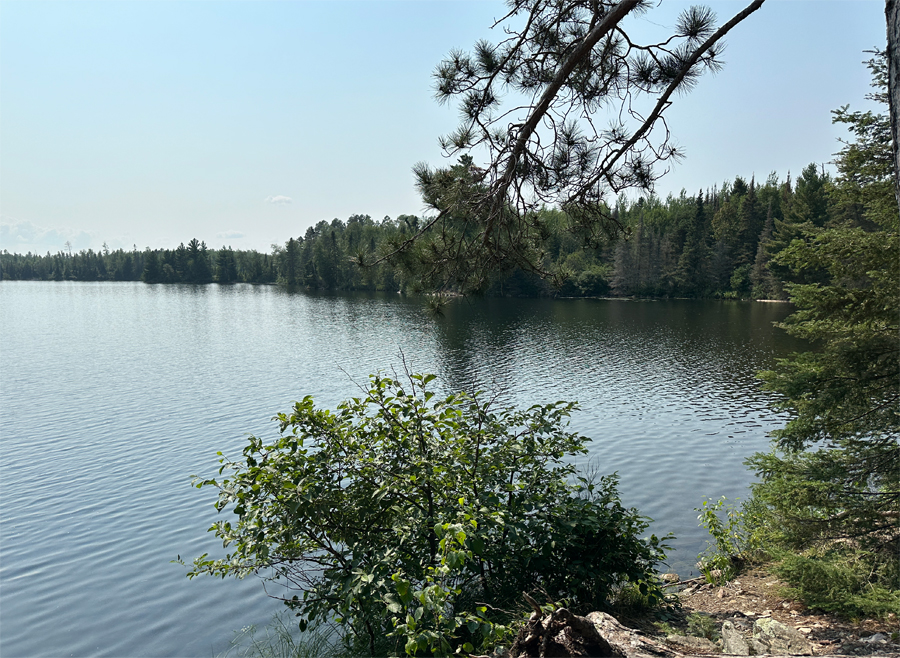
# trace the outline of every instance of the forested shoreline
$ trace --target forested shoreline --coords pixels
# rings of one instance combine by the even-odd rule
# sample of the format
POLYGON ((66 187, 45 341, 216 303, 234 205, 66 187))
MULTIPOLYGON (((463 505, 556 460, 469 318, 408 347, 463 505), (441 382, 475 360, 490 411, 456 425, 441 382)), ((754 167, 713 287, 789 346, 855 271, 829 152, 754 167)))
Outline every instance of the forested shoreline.
MULTIPOLYGON (((805 230, 851 219, 860 222, 859 209, 839 203, 832 178, 815 164, 809 164, 795 181, 772 174, 763 183, 739 177, 694 195, 683 192, 663 200, 653 195, 632 201, 622 198, 611 212, 625 230, 623 239, 584 248, 583 238, 569 230, 569 219, 562 211, 546 208, 538 212, 552 233, 546 247, 545 269, 565 272, 561 286, 519 269, 498 274, 484 294, 495 296, 610 296, 787 299, 782 283, 785 273, 771 260, 805 230)), ((426 285, 399 263, 386 261, 367 266, 418 232, 428 219, 407 214, 377 221, 367 215, 354 215, 345 220, 322 221, 267 253, 228 247, 211 248, 196 238, 173 249, 60 251, 43 255, 0 252, 0 280, 143 281, 147 283, 275 283, 313 290, 420 292, 426 285)))

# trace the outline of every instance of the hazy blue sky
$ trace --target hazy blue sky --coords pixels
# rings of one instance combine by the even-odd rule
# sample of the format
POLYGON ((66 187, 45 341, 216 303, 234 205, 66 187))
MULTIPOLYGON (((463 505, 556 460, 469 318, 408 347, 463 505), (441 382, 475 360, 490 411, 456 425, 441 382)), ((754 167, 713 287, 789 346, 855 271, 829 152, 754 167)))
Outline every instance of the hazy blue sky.
MULTIPOLYGON (((497 39, 488 26, 505 10, 502 1, 416 0, 237 2, 52 2, 3 0, 0 4, 0 249, 58 251, 69 238, 77 249, 101 246, 172 247, 195 236, 213 246, 267 249, 321 220, 361 213, 378 218, 423 212, 409 169, 416 161, 442 163, 437 137, 455 127, 456 110, 433 102, 431 71, 450 48, 468 48, 479 38, 497 39)), ((691 192, 739 176, 797 173, 808 162, 828 162, 843 131, 831 124, 830 110, 846 104, 863 109, 869 81, 862 50, 885 46, 884 1, 770 0, 729 35, 725 69, 676 102, 668 115, 671 130, 688 157, 656 187, 661 196, 686 188, 691 192)), ((671 0, 632 23, 635 30, 652 31, 671 24, 685 3, 671 0)), ((710 3, 723 22, 747 3, 720 0, 710 3)))

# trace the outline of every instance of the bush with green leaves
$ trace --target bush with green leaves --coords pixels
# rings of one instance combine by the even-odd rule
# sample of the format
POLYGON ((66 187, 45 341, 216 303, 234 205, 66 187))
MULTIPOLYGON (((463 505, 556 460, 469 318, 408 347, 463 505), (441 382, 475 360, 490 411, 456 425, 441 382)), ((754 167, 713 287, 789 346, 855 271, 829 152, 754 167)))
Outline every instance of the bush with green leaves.
POLYGON ((700 507, 696 509, 700 525, 706 529, 713 539, 712 543, 708 541, 705 551, 698 556, 699 565, 708 582, 715 584, 724 584, 734 577, 743 559, 743 555, 748 546, 750 538, 744 523, 744 512, 732 503, 727 503, 727 498, 723 497, 713 503, 705 499, 700 507), (724 512, 724 519, 719 517, 719 512, 724 512))
POLYGON ((435 376, 412 374, 403 382, 384 376, 372 376, 362 395, 341 403, 334 411, 317 408, 308 396, 286 414, 278 414, 281 436, 269 442, 251 436, 240 461, 221 459, 220 478, 197 481, 197 486, 218 489, 218 511, 236 516, 211 527, 227 549, 225 558, 197 558, 189 575, 244 576, 255 573, 288 587, 285 600, 304 624, 318 620, 340 621, 351 647, 374 654, 441 655, 486 648, 504 637, 526 590, 552 600, 565 599, 573 610, 610 609, 618 593, 636 587, 653 603, 664 596, 654 573, 667 547, 656 537, 643 538, 649 520, 620 504, 615 475, 594 479, 577 475, 571 459, 585 453, 586 438, 565 429, 576 404, 560 402, 523 409, 497 407, 496 400, 465 392, 440 396, 428 388, 435 376))

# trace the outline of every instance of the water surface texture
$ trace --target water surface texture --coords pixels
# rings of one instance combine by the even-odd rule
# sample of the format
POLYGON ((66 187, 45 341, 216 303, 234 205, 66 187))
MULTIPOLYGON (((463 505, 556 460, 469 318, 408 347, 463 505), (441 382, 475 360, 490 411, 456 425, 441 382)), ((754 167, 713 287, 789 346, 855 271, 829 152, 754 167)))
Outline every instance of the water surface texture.
POLYGON ((741 460, 767 445, 766 433, 779 425, 753 375, 798 345, 770 326, 790 311, 785 305, 737 302, 561 300, 454 300, 437 319, 427 314, 423 300, 390 295, 293 295, 273 286, 151 286, 135 283, 0 282, 0 607, 0 656, 210 656, 225 649, 235 630, 252 623, 264 624, 279 608, 257 580, 185 579, 186 569, 170 561, 222 550, 208 528, 215 519, 214 492, 191 488, 191 474, 213 475, 218 450, 237 456, 248 433, 275 435, 271 417, 308 393, 328 407, 358 392, 354 385, 376 370, 402 369, 403 358, 416 371, 436 373, 445 388, 478 387, 501 392, 504 403, 523 405, 556 400, 578 400, 582 409, 572 419, 573 428, 592 439, 589 456, 606 472, 619 471, 624 502, 657 520, 652 530, 679 536, 670 565, 686 576, 705 540, 693 510, 706 497, 744 497, 750 477, 741 460))

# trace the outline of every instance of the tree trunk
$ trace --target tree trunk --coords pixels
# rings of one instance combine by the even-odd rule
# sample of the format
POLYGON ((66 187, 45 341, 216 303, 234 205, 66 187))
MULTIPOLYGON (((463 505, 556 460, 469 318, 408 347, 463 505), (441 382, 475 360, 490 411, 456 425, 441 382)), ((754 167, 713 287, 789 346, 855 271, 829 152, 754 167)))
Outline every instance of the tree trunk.
POLYGON ((888 73, 888 84, 891 128, 892 134, 895 196, 900 207, 900 0, 886 0, 887 41, 888 73))

